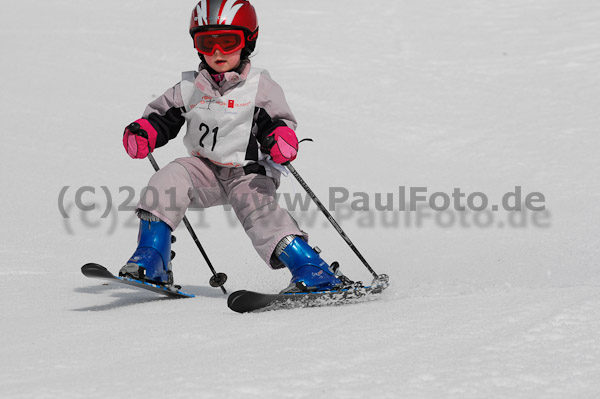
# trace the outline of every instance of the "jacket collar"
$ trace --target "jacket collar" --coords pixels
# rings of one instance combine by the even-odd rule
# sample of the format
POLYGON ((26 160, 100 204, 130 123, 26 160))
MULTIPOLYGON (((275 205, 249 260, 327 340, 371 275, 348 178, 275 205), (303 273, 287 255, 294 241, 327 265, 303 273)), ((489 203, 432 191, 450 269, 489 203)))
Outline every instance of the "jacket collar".
POLYGON ((222 95, 241 82, 246 80, 251 68, 251 64, 249 60, 245 60, 236 70, 223 73, 224 74, 219 74, 217 79, 213 78, 212 71, 208 66, 203 63, 200 64, 199 69, 199 74, 197 78, 202 80, 204 84, 201 86, 207 87, 206 82, 214 93, 212 94, 218 94, 222 95))

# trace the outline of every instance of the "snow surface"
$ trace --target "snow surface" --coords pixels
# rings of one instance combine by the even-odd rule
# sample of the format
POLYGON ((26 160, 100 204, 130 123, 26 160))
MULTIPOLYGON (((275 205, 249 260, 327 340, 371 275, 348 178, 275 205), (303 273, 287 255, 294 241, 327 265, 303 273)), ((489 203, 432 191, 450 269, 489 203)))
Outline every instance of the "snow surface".
MULTIPOLYGON (((352 193, 398 193, 399 187, 427 187, 429 192, 484 192, 494 201, 515 187, 545 194, 546 209, 512 228, 507 212, 497 212, 495 222, 486 228, 470 224, 436 225, 434 213, 420 225, 402 223, 407 212, 349 212, 346 205, 334 214, 378 273, 389 273, 393 284, 379 301, 338 308, 306 309, 246 315, 231 313, 221 292, 208 286, 209 273, 185 231, 177 232, 175 278, 198 299, 172 300, 84 278, 78 268, 92 260, 116 270, 135 248, 136 230, 132 213, 111 211, 102 219, 109 191, 114 206, 127 203, 129 185, 137 196, 153 171, 147 161, 130 161, 121 146, 122 127, 140 115, 147 103, 179 80, 180 71, 194 69, 198 62, 186 29, 194 2, 139 1, 53 1, 10 2, 0 15, 2 50, 0 106, 2 114, 2 206, 1 257, 0 398, 310 398, 596 398, 600 396, 600 357, 599 188, 600 8, 596 0, 418 1, 280 1, 254 0, 262 27, 254 65, 267 68, 284 89, 300 123, 299 136, 315 138, 315 144, 304 143, 295 166, 317 194, 327 202, 330 187, 344 187, 352 193), (95 188, 96 193, 82 192, 83 205, 97 204, 95 211, 79 212, 74 200, 80 187, 95 188)), ((228 291, 247 288, 275 292, 287 284, 288 273, 265 268, 240 228, 232 226, 230 213, 213 209, 189 215, 217 269, 229 274, 228 291)), ((314 207, 298 215, 327 260, 338 259, 349 276, 367 281, 370 275, 314 207)), ((179 141, 155 152, 161 165, 185 152, 179 141)), ((283 179, 282 192, 302 192, 292 179, 283 179)))

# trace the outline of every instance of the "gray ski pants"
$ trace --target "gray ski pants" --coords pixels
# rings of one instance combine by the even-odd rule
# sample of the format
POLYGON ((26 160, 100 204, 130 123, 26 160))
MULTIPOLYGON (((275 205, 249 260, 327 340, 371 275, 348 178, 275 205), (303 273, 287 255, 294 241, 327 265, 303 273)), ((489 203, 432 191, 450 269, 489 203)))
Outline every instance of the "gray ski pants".
POLYGON ((289 213, 278 205, 276 195, 278 181, 273 178, 259 174, 246 174, 242 168, 230 168, 217 166, 205 159, 194 157, 186 157, 175 160, 154 174, 141 196, 138 208, 150 212, 165 222, 174 230, 182 220, 188 207, 206 208, 219 205, 230 204, 260 257, 273 268, 284 267, 279 261, 272 262, 271 256, 278 242, 284 237, 290 235, 302 236, 307 239, 307 234, 300 230, 296 222, 289 213))

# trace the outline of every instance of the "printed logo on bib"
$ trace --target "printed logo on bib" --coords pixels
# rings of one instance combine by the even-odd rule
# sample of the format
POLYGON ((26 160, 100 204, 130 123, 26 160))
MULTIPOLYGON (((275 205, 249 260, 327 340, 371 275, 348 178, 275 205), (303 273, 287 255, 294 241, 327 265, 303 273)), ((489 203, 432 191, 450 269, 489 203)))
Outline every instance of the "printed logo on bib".
POLYGON ((210 109, 211 104, 218 102, 211 97, 209 96, 204 96, 201 101, 195 104, 190 104, 190 108, 192 109, 197 108, 206 110, 210 110, 211 108, 210 109))
POLYGON ((197 108, 207 110, 211 110, 211 104, 215 104, 225 106, 230 109, 234 109, 240 107, 247 107, 252 105, 252 101, 248 101, 244 103, 238 103, 234 100, 227 100, 227 102, 219 100, 216 100, 209 96, 204 96, 199 102, 194 104, 190 104, 191 109, 197 108))

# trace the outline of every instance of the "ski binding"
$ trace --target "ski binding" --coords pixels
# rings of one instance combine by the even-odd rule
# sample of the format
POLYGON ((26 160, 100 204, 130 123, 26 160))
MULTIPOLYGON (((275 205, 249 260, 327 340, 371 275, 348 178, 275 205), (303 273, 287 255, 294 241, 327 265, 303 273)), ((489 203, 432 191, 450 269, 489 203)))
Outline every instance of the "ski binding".
POLYGON ((89 263, 82 266, 81 271, 86 277, 105 280, 147 290, 173 298, 192 298, 196 295, 179 290, 179 286, 172 286, 162 285, 146 281, 139 280, 131 278, 113 275, 107 268, 95 263, 89 263))

